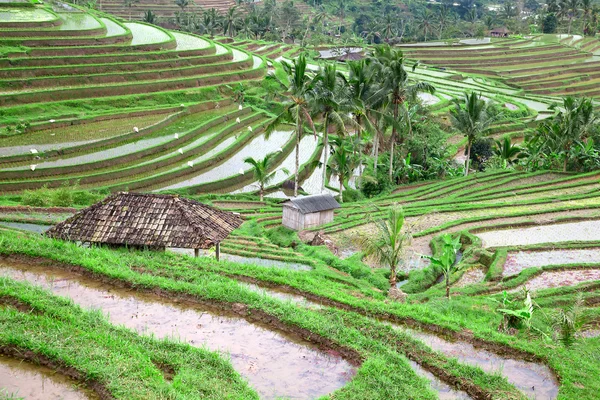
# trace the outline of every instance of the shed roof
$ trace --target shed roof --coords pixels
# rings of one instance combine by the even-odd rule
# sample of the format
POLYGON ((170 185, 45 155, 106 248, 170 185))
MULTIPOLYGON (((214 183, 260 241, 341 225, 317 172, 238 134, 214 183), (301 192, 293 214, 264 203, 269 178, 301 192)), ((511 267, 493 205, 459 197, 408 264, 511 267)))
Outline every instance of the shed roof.
POLYGON ((47 236, 60 239, 85 242, 139 246, 193 248, 209 248, 227 237, 229 233, 241 225, 243 221, 240 216, 233 213, 219 210, 190 199, 182 198, 175 195, 165 195, 130 193, 116 193, 100 202, 80 211, 71 217, 55 226, 46 232, 47 236))
POLYGON ((501 27, 499 28, 495 28, 490 31, 490 33, 510 33, 510 31, 505 27, 501 27))
POLYGON ((328 210, 336 209, 340 207, 339 203, 335 200, 331 194, 319 194, 317 195, 313 195, 291 199, 283 203, 282 205, 298 209, 302 214, 306 214, 328 210))

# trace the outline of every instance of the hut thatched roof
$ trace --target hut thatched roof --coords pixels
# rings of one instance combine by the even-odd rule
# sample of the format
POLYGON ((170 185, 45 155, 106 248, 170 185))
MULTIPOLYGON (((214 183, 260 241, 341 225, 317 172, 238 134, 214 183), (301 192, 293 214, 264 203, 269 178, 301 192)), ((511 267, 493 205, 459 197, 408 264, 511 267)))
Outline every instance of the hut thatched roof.
POLYGON ((120 245, 205 249, 211 247, 224 239, 244 221, 238 215, 210 207, 199 202, 174 195, 164 195, 129 193, 117 193, 83 210, 47 231, 46 235, 54 238, 74 241, 120 245))

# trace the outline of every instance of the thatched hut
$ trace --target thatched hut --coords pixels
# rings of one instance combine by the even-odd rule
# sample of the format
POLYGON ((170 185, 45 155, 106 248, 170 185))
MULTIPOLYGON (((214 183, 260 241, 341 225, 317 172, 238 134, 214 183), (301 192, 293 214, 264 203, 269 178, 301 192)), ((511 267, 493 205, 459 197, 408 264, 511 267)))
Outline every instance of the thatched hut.
POLYGON ((167 248, 183 248, 194 249, 196 257, 199 253, 199 249, 206 249, 216 246, 216 255, 218 260, 220 251, 220 242, 243 223, 242 218, 234 213, 219 210, 196 201, 173 195, 165 195, 130 193, 116 193, 100 202, 80 211, 71 217, 48 230, 45 235, 54 238, 92 244, 102 244, 163 250, 167 248))
POLYGON ((332 222, 334 217, 334 209, 341 207, 336 200, 329 194, 319 194, 291 199, 283 202, 283 213, 282 224, 287 227, 296 230, 306 229, 332 222))
POLYGON ((490 31, 490 36, 495 37, 507 37, 509 36, 511 32, 505 27, 499 27, 501 28, 496 28, 490 31))

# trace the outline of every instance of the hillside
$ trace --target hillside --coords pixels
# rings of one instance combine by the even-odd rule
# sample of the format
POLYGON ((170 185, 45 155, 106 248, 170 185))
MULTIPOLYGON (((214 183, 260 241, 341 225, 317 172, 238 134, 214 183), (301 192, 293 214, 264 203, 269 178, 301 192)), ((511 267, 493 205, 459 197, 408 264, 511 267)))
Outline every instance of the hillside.
MULTIPOLYGON (((325 2, 330 15, 308 30, 282 17, 233 33, 220 26, 205 35, 167 29, 139 20, 148 3, 163 17, 175 14, 176 4, 136 2, 133 7, 103 1, 99 11, 60 1, 16 0, 0 5, 0 400, 23 398, 114 399, 458 399, 596 399, 600 388, 600 119, 595 69, 599 43, 595 37, 549 34, 375 45, 329 33, 324 43, 310 43, 332 27, 334 2, 325 2), (334 220, 297 232, 282 225, 284 201, 295 196, 326 194, 328 208, 319 209, 320 197, 304 198, 311 214, 325 210, 334 220), (116 192, 141 192, 129 197, 150 199, 143 205, 104 199, 116 192), (43 234, 63 221, 64 233, 77 223, 87 236, 43 234), (190 249, 175 248, 173 238, 201 237, 190 249), (290 42, 262 40, 252 29, 274 39, 280 34, 290 42), (185 202, 185 208, 164 206, 185 202), (228 230, 220 221, 234 221, 228 230)), ((189 12, 207 6, 229 7, 229 2, 189 4, 189 12)), ((348 12, 354 15, 370 3, 358 0, 348 12)), ((298 7, 315 18, 317 7, 298 7)), ((379 1, 373 9, 393 6, 379 1)))

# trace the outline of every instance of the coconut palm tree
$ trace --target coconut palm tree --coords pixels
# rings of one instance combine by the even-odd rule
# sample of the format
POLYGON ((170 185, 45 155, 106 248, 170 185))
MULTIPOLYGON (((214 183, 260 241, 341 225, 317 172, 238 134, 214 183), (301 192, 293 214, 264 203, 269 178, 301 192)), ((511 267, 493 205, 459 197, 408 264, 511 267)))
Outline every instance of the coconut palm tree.
POLYGON ((326 169, 329 177, 336 176, 339 180, 339 199, 341 204, 343 201, 343 190, 345 182, 351 178, 354 171, 358 165, 358 157, 354 151, 351 140, 351 138, 345 138, 337 136, 332 141, 332 148, 331 159, 326 169))
POLYGON ((277 153, 271 153, 266 155, 263 159, 257 160, 251 157, 246 158, 244 162, 251 165, 253 173, 254 179, 258 182, 259 186, 259 193, 260 201, 263 201, 264 197, 264 192, 265 186, 271 182, 275 176, 277 171, 269 172, 274 165, 274 159, 277 153))
POLYGON ((139 3, 140 0, 124 0, 124 1, 123 5, 129 9, 129 19, 131 22, 132 16, 132 8, 135 4, 139 3))
MULTIPOLYGON (((397 278, 397 268, 402 256, 405 246, 409 244, 411 237, 410 233, 403 231, 404 221, 404 213, 402 207, 397 204, 394 204, 387 209, 387 214, 385 218, 374 221, 376 229, 374 233, 363 238, 363 248, 366 254, 375 256, 379 263, 390 267, 390 276, 389 280, 390 286, 390 294, 395 292, 403 295, 402 291, 396 288, 397 278)), ((378 208, 377 211, 383 211, 378 208)))
MULTIPOLYGON (((409 84, 408 74, 404 67, 404 57, 402 52, 385 44, 376 47, 370 59, 376 72, 376 78, 379 82, 379 87, 372 96, 370 100, 371 104, 379 104, 386 103, 392 106, 393 121, 398 121, 400 112, 406 113, 405 101, 410 100, 415 100, 419 92, 435 93, 435 88, 431 85, 424 82, 417 82, 409 84)), ((391 181, 393 174, 394 146, 397 135, 397 124, 394 123, 390 140, 390 163, 389 176, 391 181)), ((404 138, 400 138, 401 145, 404 138)))
POLYGON ((236 26, 238 22, 237 5, 229 8, 227 12, 223 18, 223 32, 225 36, 228 32, 230 37, 232 37, 235 35, 236 26))
POLYGON ((443 4, 437 8, 436 17, 437 23, 438 21, 439 29, 438 40, 441 40, 443 35, 444 30, 451 20, 451 13, 450 9, 447 5, 443 4))
POLYGON ((156 14, 154 14, 152 10, 147 10, 144 15, 144 22, 151 23, 149 24, 153 24, 157 21, 156 14))
POLYGON ((348 112, 352 111, 346 78, 341 72, 338 72, 335 64, 331 63, 318 71, 313 81, 310 93, 313 110, 315 115, 320 115, 323 120, 323 133, 324 163, 321 192, 325 189, 327 159, 329 151, 328 144, 329 129, 331 125, 335 126, 338 135, 345 135, 345 125, 348 121, 348 112))
POLYGON ((309 95, 312 85, 312 80, 307 73, 307 64, 305 56, 301 55, 290 64, 284 61, 280 64, 286 73, 288 82, 284 82, 275 76, 270 76, 270 79, 274 79, 281 85, 289 99, 289 103, 285 105, 283 112, 267 125, 266 130, 266 138, 279 126, 285 123, 293 123, 295 127, 296 144, 295 153, 295 169, 294 196, 296 197, 298 192, 300 141, 304 132, 305 124, 308 124, 312 130, 316 141, 316 131, 312 117, 310 112, 309 95))
POLYGON ((456 129, 463 133, 467 138, 465 169, 464 175, 467 176, 469 171, 471 148, 473 143, 487 131, 490 127, 495 118, 489 111, 487 103, 474 92, 470 93, 465 93, 462 101, 454 99, 455 108, 451 110, 452 123, 456 129))
POLYGON ((338 2, 336 6, 336 14, 339 18, 338 34, 341 35, 341 29, 344 22, 346 10, 346 0, 338 0, 338 2))

